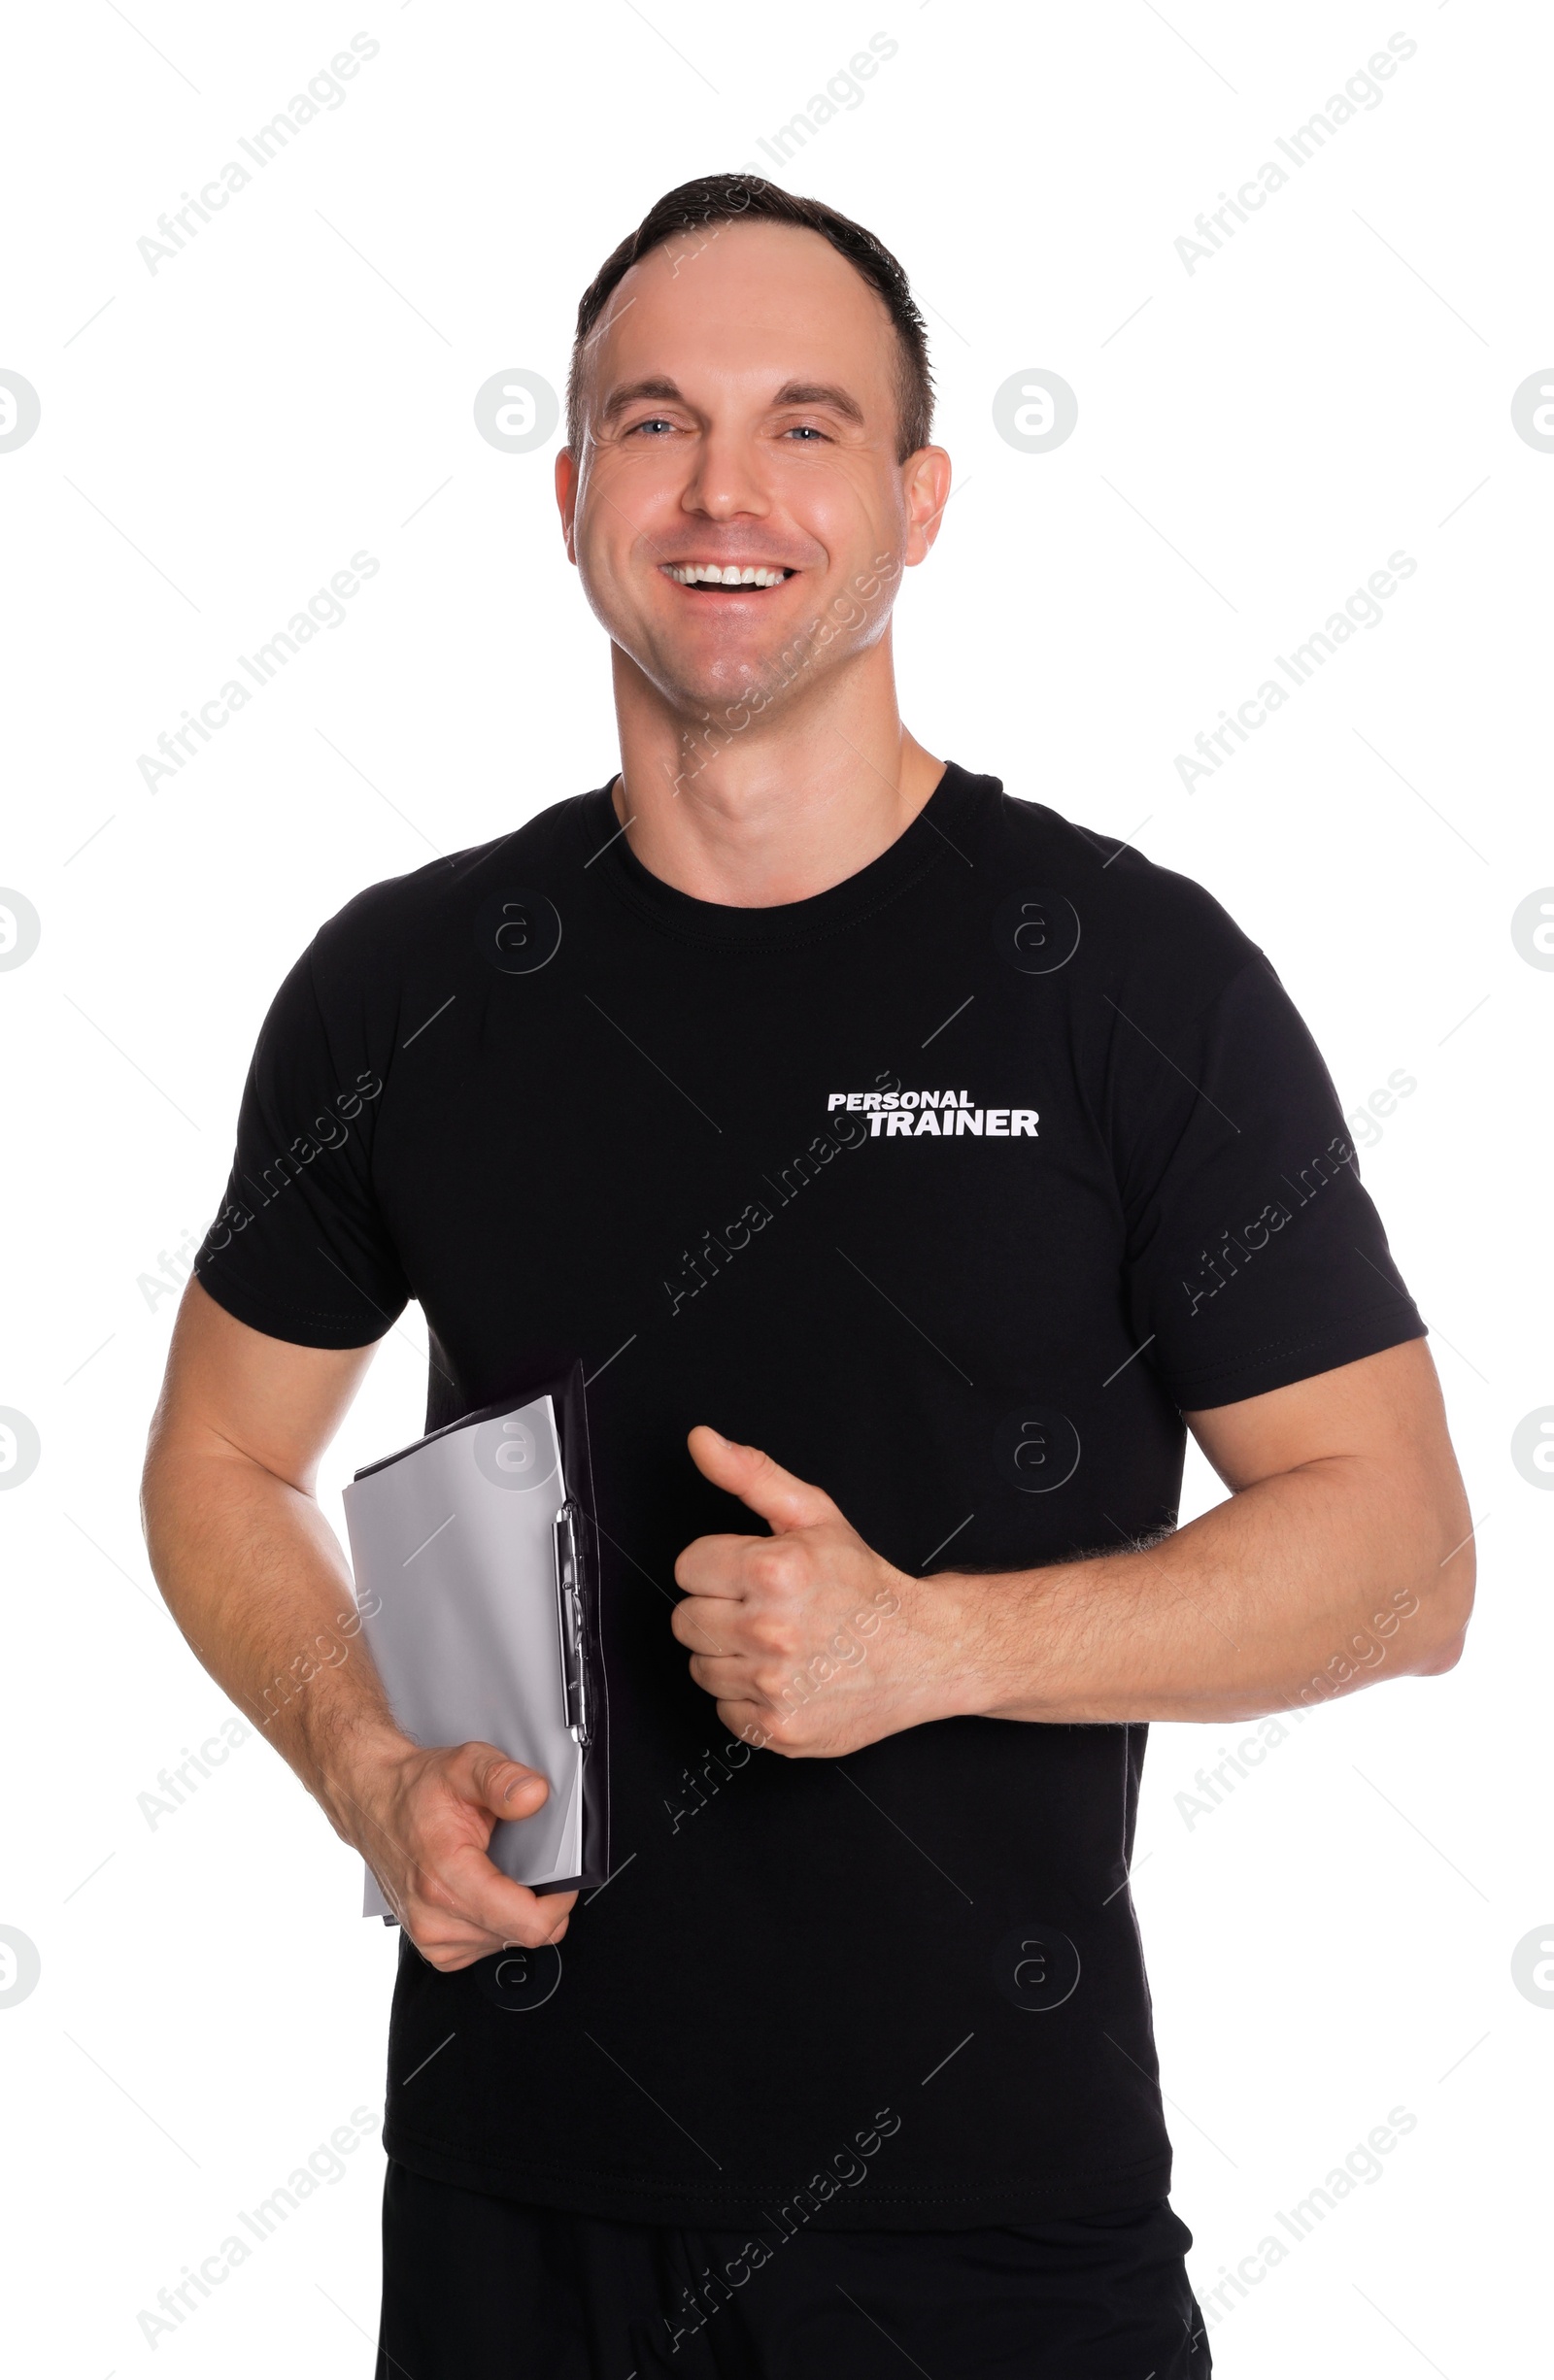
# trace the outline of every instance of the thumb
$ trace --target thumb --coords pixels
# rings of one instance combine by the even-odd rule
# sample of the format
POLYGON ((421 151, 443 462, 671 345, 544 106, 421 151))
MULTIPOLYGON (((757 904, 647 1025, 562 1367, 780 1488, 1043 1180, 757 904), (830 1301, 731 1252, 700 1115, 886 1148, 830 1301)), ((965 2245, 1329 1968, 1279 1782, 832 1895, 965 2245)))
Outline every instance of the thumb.
POLYGON ((687 1445, 699 1470, 715 1485, 739 1497, 778 1533, 841 1518, 833 1500, 824 1491, 795 1477, 759 1449, 726 1439, 704 1424, 692 1429, 687 1445))
POLYGON ((456 1759, 456 1782, 471 1800, 502 1821, 531 1816, 549 1796, 549 1782, 541 1773, 508 1757, 491 1745, 478 1743, 461 1748, 456 1759), (463 1778, 456 1776, 457 1767, 465 1769, 463 1778))

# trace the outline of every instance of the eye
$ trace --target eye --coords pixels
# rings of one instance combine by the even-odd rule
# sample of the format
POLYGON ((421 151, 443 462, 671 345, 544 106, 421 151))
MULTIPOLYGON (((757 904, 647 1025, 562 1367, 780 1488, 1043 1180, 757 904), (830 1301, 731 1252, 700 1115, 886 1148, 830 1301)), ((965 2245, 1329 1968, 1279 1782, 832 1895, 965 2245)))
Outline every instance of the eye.
POLYGON ((782 436, 806 441, 826 442, 826 434, 815 425, 805 424, 794 424, 783 432, 782 436))
POLYGON ((645 431, 652 432, 670 431, 675 425, 663 417, 651 417, 633 425, 626 435, 635 435, 645 431))

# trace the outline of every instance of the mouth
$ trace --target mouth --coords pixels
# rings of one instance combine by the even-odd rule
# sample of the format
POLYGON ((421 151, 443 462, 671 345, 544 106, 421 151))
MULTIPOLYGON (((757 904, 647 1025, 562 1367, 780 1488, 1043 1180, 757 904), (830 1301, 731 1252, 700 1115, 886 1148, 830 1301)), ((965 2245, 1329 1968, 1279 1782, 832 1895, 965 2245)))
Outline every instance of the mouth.
POLYGON ((780 586, 796 573, 783 565, 719 564, 715 562, 689 561, 682 563, 659 565, 661 574, 677 585, 698 593, 733 594, 747 598, 780 586))

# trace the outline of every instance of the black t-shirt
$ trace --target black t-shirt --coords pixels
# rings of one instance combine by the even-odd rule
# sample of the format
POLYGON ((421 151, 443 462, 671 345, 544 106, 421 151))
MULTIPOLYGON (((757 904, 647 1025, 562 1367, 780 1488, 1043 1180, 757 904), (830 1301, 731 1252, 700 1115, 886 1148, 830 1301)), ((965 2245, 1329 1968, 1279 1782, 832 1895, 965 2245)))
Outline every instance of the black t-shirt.
POLYGON ((388 2058, 387 2147, 434 2178, 605 2216, 734 2225, 804 2196, 817 2221, 912 2229, 1100 2213, 1165 2195, 1170 2173, 1140 1944, 1127 1882, 1146 1727, 955 1718, 903 1731, 840 1760, 794 1760, 729 1741, 669 1628, 675 1555, 698 1534, 761 1525, 694 1471, 685 1433, 702 1420, 827 1489, 871 1546, 907 1572, 1009 1570, 1123 1546, 1175 1522, 1187 1411, 1255 1396, 1423 1334, 1359 1174, 1324 1063, 1266 958, 1199 887, 953 765, 908 831, 858 875, 802 902, 744 910, 695 901, 647 873, 619 830, 607 788, 557 804, 511 835, 364 891, 322 928, 277 993, 245 1089, 227 1201, 196 1263, 205 1289, 245 1324, 285 1340, 339 1349, 377 1339, 414 1296, 430 1325, 428 1428, 498 1398, 541 1358, 581 1355, 589 1376, 611 1693, 614 1879, 577 1906, 562 1949, 441 1976, 402 1940, 388 2058))

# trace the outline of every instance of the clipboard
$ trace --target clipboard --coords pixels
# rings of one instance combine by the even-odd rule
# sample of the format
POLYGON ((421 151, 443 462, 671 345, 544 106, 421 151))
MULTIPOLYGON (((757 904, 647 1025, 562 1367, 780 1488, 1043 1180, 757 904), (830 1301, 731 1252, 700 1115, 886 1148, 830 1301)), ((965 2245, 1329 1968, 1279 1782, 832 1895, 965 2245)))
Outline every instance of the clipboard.
MULTIPOLYGON (((597 1535, 582 1365, 574 1361, 358 1470, 343 1493, 362 1630, 399 1727, 422 1747, 485 1740, 546 1776, 551 1793, 531 1817, 495 1824, 487 1854, 503 1873, 540 1894, 603 1884, 609 1873, 608 1697, 598 1598, 597 1535)), ((362 1914, 397 1924, 368 1864, 362 1914)))

